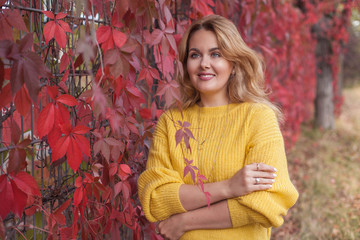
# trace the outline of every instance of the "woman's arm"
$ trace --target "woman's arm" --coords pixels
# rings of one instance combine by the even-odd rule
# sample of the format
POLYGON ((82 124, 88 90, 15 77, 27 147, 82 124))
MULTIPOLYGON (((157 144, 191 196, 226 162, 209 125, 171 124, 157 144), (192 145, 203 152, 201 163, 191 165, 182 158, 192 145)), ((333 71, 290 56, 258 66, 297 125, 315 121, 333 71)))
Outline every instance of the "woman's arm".
POLYGON ((260 158, 267 164, 277 168, 277 175, 276 180, 271 189, 264 191, 254 192, 245 196, 228 200, 228 206, 232 221, 233 227, 239 227, 243 226, 244 222, 243 216, 247 216, 252 222, 260 224, 264 227, 279 227, 283 222, 283 218, 287 213, 288 209, 294 205, 298 197, 298 193, 294 186, 291 182, 289 176, 283 138, 276 119, 275 113, 269 108, 263 105, 255 105, 249 118, 247 147, 246 154, 245 164, 251 164, 255 162, 260 158))
POLYGON ((231 220, 228 208, 226 201, 220 201, 209 208, 205 207, 179 214, 174 215, 167 219, 159 223, 157 228, 160 234, 166 239, 172 240, 175 239, 179 239, 185 232, 197 229, 218 229, 231 228, 232 226, 231 220))
MULTIPOLYGON (((261 163, 260 164, 254 163, 241 168, 231 179, 218 182, 204 184, 204 191, 211 193, 210 200, 211 204, 224 200, 237 197, 244 196, 252 192, 270 189, 275 180, 276 175, 274 175, 275 169, 268 165, 261 163), (256 185, 255 178, 261 179, 260 183, 256 185)), ((199 186, 195 185, 181 184, 179 191, 179 197, 182 205, 187 211, 192 210, 207 206, 208 203, 204 193, 201 190, 199 186)))

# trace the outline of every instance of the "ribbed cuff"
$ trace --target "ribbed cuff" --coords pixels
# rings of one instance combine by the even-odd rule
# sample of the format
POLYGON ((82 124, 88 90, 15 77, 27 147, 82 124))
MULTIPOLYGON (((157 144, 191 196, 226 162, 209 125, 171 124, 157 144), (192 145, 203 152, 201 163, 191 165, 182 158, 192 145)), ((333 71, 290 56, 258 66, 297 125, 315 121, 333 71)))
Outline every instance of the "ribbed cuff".
POLYGON ((248 224, 251 223, 251 220, 249 216, 248 209, 244 206, 240 204, 239 204, 238 200, 234 199, 228 199, 227 201, 233 227, 235 228, 243 226, 248 224))
POLYGON ((168 183, 161 186, 156 189, 152 194, 152 199, 150 209, 152 209, 152 214, 156 219, 154 220, 163 220, 174 214, 186 212, 186 211, 183 207, 179 198, 179 189, 182 184, 180 183, 168 183))

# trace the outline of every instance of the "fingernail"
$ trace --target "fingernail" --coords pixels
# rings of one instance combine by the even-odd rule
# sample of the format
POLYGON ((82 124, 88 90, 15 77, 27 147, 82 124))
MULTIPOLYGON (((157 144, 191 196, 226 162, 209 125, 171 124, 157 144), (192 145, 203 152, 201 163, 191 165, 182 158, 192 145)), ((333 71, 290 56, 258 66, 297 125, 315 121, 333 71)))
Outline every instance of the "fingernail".
POLYGON ((277 176, 274 172, 273 176, 276 177, 277 176))
POLYGON ((270 189, 272 186, 272 185, 268 185, 270 189))
POLYGON ((277 172, 277 170, 278 169, 274 168, 274 171, 277 172))
POLYGON ((274 183, 276 181, 273 179, 270 180, 274 183))

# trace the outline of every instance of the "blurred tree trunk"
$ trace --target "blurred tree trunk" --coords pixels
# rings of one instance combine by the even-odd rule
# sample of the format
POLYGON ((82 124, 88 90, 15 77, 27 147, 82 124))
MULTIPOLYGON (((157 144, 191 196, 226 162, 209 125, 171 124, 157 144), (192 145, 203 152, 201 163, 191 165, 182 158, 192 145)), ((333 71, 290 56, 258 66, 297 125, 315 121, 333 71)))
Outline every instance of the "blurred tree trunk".
POLYGON ((331 62, 331 57, 333 52, 331 44, 331 39, 328 35, 328 31, 331 26, 332 18, 324 15, 313 27, 312 31, 314 36, 317 40, 315 52, 317 67, 317 82, 316 87, 315 110, 315 126, 325 129, 335 129, 334 113, 333 90, 333 78, 331 62))
MULTIPOLYGON (((344 51, 341 51, 339 55, 338 72, 338 81, 337 86, 338 96, 342 97, 342 92, 344 84, 344 51)), ((342 50, 345 49, 344 45, 343 47, 342 45, 342 50)))

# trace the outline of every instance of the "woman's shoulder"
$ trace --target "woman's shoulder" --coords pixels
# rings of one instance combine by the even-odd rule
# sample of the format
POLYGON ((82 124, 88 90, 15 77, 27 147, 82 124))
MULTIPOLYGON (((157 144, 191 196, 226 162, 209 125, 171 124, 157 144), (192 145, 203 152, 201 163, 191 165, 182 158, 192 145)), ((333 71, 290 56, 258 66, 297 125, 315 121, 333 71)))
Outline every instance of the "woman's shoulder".
POLYGON ((252 102, 245 102, 241 104, 241 107, 245 109, 245 111, 252 115, 254 114, 258 115, 259 114, 275 114, 274 110, 268 105, 264 103, 252 102))
POLYGON ((177 107, 173 107, 166 110, 161 114, 158 120, 158 121, 162 121, 166 122, 171 121, 171 122, 184 119, 184 115, 185 116, 196 114, 196 107, 198 106, 192 106, 185 109, 181 109, 177 107))

